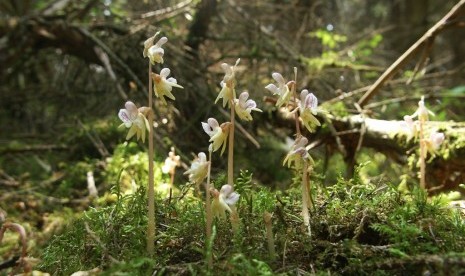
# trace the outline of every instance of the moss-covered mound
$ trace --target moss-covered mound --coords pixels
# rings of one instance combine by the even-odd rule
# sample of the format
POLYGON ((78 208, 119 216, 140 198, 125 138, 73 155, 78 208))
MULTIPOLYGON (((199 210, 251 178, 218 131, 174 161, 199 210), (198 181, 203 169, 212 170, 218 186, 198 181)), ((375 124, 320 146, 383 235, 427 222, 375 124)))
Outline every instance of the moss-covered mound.
MULTIPOLYGON (((204 202, 198 197, 194 196, 188 186, 169 202, 159 198, 156 203, 157 213, 156 257, 148 258, 145 254, 146 202, 143 186, 134 193, 123 197, 115 188, 119 200, 112 206, 89 210, 80 218, 74 221, 63 233, 52 240, 42 255, 40 269, 59 275, 68 275, 76 271, 98 269, 105 274, 150 275, 154 272, 184 275, 199 274, 261 275, 307 273, 362 275, 382 275, 427 273, 448 275, 465 273, 465 226, 463 213, 451 207, 444 198, 428 199, 422 191, 415 191, 410 195, 404 195, 388 184, 370 185, 361 184, 356 177, 349 181, 341 179, 331 187, 323 188, 313 185, 312 232, 310 237, 300 217, 300 190, 296 188, 283 192, 276 192, 253 184, 251 175, 243 172, 237 181, 236 190, 242 195, 238 207, 242 225, 238 233, 233 233, 229 221, 216 220, 211 248, 207 250, 204 245, 205 231, 204 202), (276 256, 269 256, 263 215, 265 211, 273 213, 272 225, 275 241, 276 256), (214 271, 206 271, 205 254, 213 254, 214 271)), ((217 183, 222 183, 222 179, 217 179, 217 183)))

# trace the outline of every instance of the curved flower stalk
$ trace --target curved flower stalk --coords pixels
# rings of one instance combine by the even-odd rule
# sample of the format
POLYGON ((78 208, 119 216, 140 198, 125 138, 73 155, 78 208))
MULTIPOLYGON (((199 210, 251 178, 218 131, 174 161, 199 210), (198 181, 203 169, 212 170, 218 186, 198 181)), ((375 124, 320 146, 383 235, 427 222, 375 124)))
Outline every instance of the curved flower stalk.
POLYGON ((283 104, 287 104, 290 99, 292 92, 289 88, 289 86, 295 82, 291 81, 286 84, 285 80, 281 74, 276 72, 272 74, 272 78, 276 81, 278 85, 272 84, 268 84, 265 88, 271 92, 274 94, 272 95, 278 95, 278 100, 276 104, 277 107, 281 107, 283 104))
POLYGON ((171 92, 173 88, 173 87, 182 88, 183 88, 181 85, 177 84, 177 80, 175 78, 171 77, 167 79, 167 78, 170 74, 170 69, 168 68, 163 68, 160 72, 160 74, 158 74, 152 73, 153 85, 153 89, 156 96, 161 99, 161 100, 165 105, 167 104, 165 98, 164 99, 165 96, 173 100, 175 100, 174 96, 171 92))
POLYGON ((283 162, 283 165, 287 165, 289 167, 293 164, 296 169, 301 169, 303 166, 304 160, 308 161, 313 164, 313 160, 308 152, 306 148, 306 146, 308 143, 308 139, 302 136, 299 136, 294 142, 294 143, 291 148, 291 149, 286 156, 283 162))
POLYGON ((235 87, 236 80, 235 79, 235 70, 240 61, 238 58, 234 66, 232 66, 226 63, 221 64, 221 66, 225 73, 225 75, 223 79, 220 83, 221 89, 219 94, 215 101, 215 105, 221 97, 223 100, 223 107, 226 107, 227 104, 229 108, 230 106, 230 102, 236 98, 235 87))
POLYGON ((153 64, 158 63, 163 64, 164 60, 163 61, 164 49, 161 47, 169 40, 165 37, 161 37, 154 45, 154 41, 160 32, 158 32, 152 37, 151 37, 144 42, 144 49, 143 54, 144 58, 148 57, 152 65, 153 64))
POLYGON ((217 189, 212 188, 210 191, 213 197, 213 200, 211 205, 212 211, 214 217, 218 217, 221 219, 226 219, 226 211, 232 213, 235 206, 240 197, 239 193, 234 192, 233 186, 227 184, 222 186, 219 192, 217 189))
POLYGON ((316 127, 321 125, 316 117, 317 113, 318 100, 314 94, 305 89, 301 91, 300 98, 299 106, 300 116, 304 125, 309 132, 314 132, 316 127))
POLYGON ((207 177, 209 164, 210 163, 207 159, 206 155, 204 152, 200 152, 196 158, 192 161, 190 169, 189 169, 183 174, 188 175, 190 181, 194 183, 198 186, 207 177))
POLYGON ((138 108, 132 101, 127 101, 125 104, 125 109, 120 109, 118 116, 123 122, 120 127, 124 126, 130 129, 125 139, 128 140, 136 134, 137 140, 142 139, 143 142, 145 142, 145 137, 146 129, 149 130, 149 123, 147 119, 142 113, 147 111, 145 107, 138 108))
POLYGON ((248 99, 249 95, 248 92, 243 91, 239 96, 239 99, 234 99, 235 105, 234 105, 236 113, 240 119, 245 121, 249 121, 253 120, 252 116, 251 115, 251 111, 263 112, 261 111, 263 110, 258 109, 255 101, 251 99, 248 99))
POLYGON ((209 118, 206 123, 202 122, 202 126, 204 130, 210 137, 209 142, 213 143, 212 144, 212 150, 217 151, 222 145, 221 156, 224 152, 226 147, 228 134, 229 134, 230 124, 229 122, 224 123, 220 125, 219 124, 217 120, 213 118, 209 118))

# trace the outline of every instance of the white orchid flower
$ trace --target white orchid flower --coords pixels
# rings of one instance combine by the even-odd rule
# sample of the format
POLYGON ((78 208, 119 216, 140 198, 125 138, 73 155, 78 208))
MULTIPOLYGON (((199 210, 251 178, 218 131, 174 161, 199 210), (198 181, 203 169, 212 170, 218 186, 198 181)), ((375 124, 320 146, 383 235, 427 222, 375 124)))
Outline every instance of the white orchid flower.
POLYGON ((301 91, 299 104, 300 116, 304 125, 308 130, 310 132, 314 132, 316 127, 321 125, 315 115, 317 115, 317 111, 318 100, 314 94, 305 89, 301 91))
POLYGON ((413 118, 418 117, 418 120, 421 121, 428 121, 428 119, 429 115, 434 116, 434 113, 428 109, 426 107, 424 101, 424 96, 422 96, 420 101, 418 103, 418 108, 415 112, 411 117, 413 118))
POLYGON ((210 137, 209 143, 210 142, 212 142, 212 151, 217 151, 222 145, 221 156, 224 152, 226 147, 227 139, 229 132, 230 122, 227 122, 220 125, 219 124, 217 120, 213 118, 209 118, 206 123, 202 122, 202 126, 204 130, 210 137))
POLYGON ((239 199, 241 194, 234 192, 232 185, 227 184, 223 185, 219 192, 217 189, 211 189, 210 192, 212 193, 213 199, 211 206, 213 216, 218 217, 222 219, 226 219, 226 211, 233 213, 232 209, 239 199))
POLYGON ((144 143, 145 141, 145 133, 146 129, 149 130, 149 124, 147 118, 143 114, 146 108, 142 107, 138 109, 136 105, 133 102, 129 101, 125 103, 125 109, 120 109, 118 116, 123 122, 120 127, 124 126, 130 129, 126 137, 126 141, 136 134, 137 140, 141 138, 144 143))
POLYGON ((182 88, 183 88, 181 85, 177 84, 177 80, 175 78, 171 77, 167 79, 170 73, 170 69, 168 68, 163 68, 160 72, 160 74, 158 74, 152 73, 153 85, 153 89, 156 96, 160 98, 165 105, 166 105, 166 103, 165 96, 173 100, 175 100, 174 96, 171 92, 173 87, 182 88))
POLYGON ((278 95, 278 100, 276 104, 277 107, 280 107, 288 102, 291 96, 291 92, 288 85, 283 77, 280 73, 274 72, 272 75, 273 79, 277 82, 278 86, 274 84, 268 84, 265 88, 271 92, 274 94, 272 95, 278 95))
POLYGON ((200 152, 196 158, 192 161, 190 169, 189 169, 183 174, 188 175, 189 179, 189 181, 199 184, 204 180, 207 175, 209 162, 207 159, 206 154, 202 152, 200 152))
POLYGON ((251 99, 248 99, 249 95, 247 92, 243 92, 239 95, 239 99, 234 99, 235 105, 235 109, 236 113, 240 119, 245 121, 249 121, 253 120, 252 116, 251 115, 251 111, 255 111, 262 112, 262 110, 258 109, 255 101, 251 99))
POLYGON ((413 121, 413 120, 412 116, 408 115, 406 115, 404 116, 404 120, 405 121, 401 122, 401 128, 406 132, 408 136, 407 138, 409 141, 412 137, 416 138, 418 133, 418 129, 417 122, 413 121))
POLYGON ((226 105, 230 106, 230 101, 235 99, 236 98, 235 89, 235 70, 240 61, 238 58, 234 66, 232 66, 226 63, 221 64, 221 66, 225 73, 225 75, 223 79, 220 84, 221 88, 220 92, 218 96, 215 101, 215 105, 221 97, 223 100, 223 107, 226 107, 226 105))
POLYGON ((144 42, 144 47, 143 56, 145 57, 149 57, 151 63, 153 64, 158 63, 163 64, 164 60, 163 61, 164 49, 161 47, 169 40, 165 37, 161 37, 155 44, 153 44, 156 37, 158 36, 159 32, 158 32, 152 37, 151 37, 144 42))
POLYGON ((172 149, 169 153, 167 158, 166 158, 163 166, 162 167, 162 172, 166 174, 171 173, 169 174, 174 174, 175 170, 176 167, 180 166, 180 157, 179 155, 175 155, 173 147, 172 149))
POLYGON ((306 146, 308 143, 308 139, 302 136, 301 136, 295 140, 290 150, 286 156, 283 162, 283 165, 287 165, 289 168, 293 162, 296 168, 301 168, 305 159, 311 162, 313 162, 312 158, 311 157, 306 148, 306 146))
POLYGON ((444 142, 445 138, 445 137, 444 133, 436 132, 436 131, 431 133, 429 139, 426 139, 425 142, 427 150, 433 155, 436 153, 437 149, 439 149, 440 145, 444 142))

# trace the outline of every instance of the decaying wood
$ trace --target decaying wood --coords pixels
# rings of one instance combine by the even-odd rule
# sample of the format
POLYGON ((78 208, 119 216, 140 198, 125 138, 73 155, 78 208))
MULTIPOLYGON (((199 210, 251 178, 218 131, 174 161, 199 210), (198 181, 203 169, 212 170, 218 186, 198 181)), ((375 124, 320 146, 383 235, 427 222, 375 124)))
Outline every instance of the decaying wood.
MULTIPOLYGON (((342 118, 334 117, 329 115, 327 121, 331 122, 336 132, 320 131, 317 135, 316 139, 320 139, 327 145, 334 147, 336 151, 339 147, 336 141, 335 134, 339 137, 345 149, 350 153, 356 154, 362 126, 365 128, 362 147, 373 149, 384 154, 391 159, 401 164, 406 164, 408 155, 414 152, 418 147, 418 143, 412 139, 408 140, 405 130, 402 125, 403 121, 390 121, 367 118, 357 115, 342 118)), ((459 122, 439 122, 429 121, 426 126, 430 131, 438 130, 445 133, 446 140, 442 145, 437 155, 433 158, 428 154, 429 161, 427 165, 427 184, 431 192, 435 193, 446 190, 456 190, 460 184, 465 182, 465 160, 462 158, 465 153, 465 148, 460 145, 453 146, 456 139, 465 133, 465 123, 459 122), (446 160, 440 153, 443 148, 447 148, 450 152, 446 160)))

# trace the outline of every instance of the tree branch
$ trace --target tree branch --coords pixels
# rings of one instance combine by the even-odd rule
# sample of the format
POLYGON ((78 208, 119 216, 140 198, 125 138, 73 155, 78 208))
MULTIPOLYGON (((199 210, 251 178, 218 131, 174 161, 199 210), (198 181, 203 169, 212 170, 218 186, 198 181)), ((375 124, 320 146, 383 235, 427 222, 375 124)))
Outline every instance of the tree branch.
POLYGON ((399 70, 424 46, 430 41, 447 27, 449 22, 451 22, 464 11, 465 5, 465 0, 462 0, 454 6, 448 13, 431 28, 418 40, 403 54, 386 70, 370 88, 362 97, 357 103, 363 108, 368 102, 379 90, 384 84, 387 81, 394 76, 395 73, 399 70))

